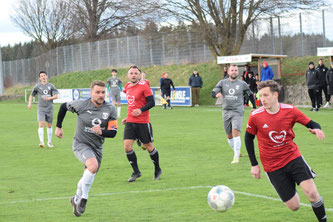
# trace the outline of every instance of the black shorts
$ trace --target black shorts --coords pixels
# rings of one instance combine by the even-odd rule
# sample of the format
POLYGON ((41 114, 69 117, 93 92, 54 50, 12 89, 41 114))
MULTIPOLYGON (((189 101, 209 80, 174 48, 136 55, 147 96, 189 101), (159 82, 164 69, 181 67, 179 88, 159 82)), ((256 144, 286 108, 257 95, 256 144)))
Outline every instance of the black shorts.
POLYGON ((127 122, 125 123, 124 134, 124 140, 127 139, 133 140, 138 139, 144 144, 146 144, 150 142, 153 142, 153 135, 151 123, 135 123, 127 122))
POLYGON ((170 97, 171 94, 171 90, 165 90, 164 88, 162 95, 162 97, 170 97))
POLYGON ((271 183, 284 203, 289 200, 295 195, 296 191, 296 187, 295 182, 298 186, 302 181, 309 179, 313 179, 317 176, 306 162, 302 156, 291 161, 285 166, 275 171, 267 172, 267 175, 271 183))

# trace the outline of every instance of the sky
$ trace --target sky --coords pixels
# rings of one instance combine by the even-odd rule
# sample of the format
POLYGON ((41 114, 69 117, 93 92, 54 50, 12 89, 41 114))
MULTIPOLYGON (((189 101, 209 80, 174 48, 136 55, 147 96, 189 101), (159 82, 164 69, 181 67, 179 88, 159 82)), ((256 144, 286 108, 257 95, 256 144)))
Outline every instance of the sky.
MULTIPOLYGON (((16 43, 22 43, 31 41, 33 39, 23 33, 20 28, 15 25, 11 20, 10 17, 14 12, 13 7, 18 0, 5 0, 1 1, 0 14, 0 46, 6 46, 9 44, 13 46, 16 43)), ((320 9, 313 13, 303 13, 302 17, 303 21, 303 31, 306 33, 322 33, 322 22, 321 13, 320 9)), ((293 19, 287 18, 282 20, 282 34, 291 34, 292 30, 299 31, 299 25, 298 16, 296 12, 293 19), (292 19, 295 22, 291 22, 292 19)), ((330 23, 333 19, 333 0, 327 0, 326 2, 332 6, 326 8, 325 24, 326 28, 326 37, 332 40, 333 38, 333 30, 330 26, 330 23)))

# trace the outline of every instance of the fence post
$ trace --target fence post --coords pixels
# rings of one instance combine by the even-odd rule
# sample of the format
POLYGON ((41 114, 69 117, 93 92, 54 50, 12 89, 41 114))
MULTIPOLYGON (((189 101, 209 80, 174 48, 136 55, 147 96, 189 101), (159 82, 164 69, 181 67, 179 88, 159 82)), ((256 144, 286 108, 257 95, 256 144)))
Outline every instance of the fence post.
POLYGON ((100 41, 97 41, 97 52, 98 56, 97 54, 97 59, 98 69, 100 69, 100 41))
POLYGON ((152 42, 151 37, 150 35, 149 42, 150 56, 150 65, 153 65, 152 49, 152 42))
POLYGON ((59 59, 58 50, 58 46, 56 49, 56 65, 57 75, 59 75, 59 59))
POLYGON ((129 37, 126 37, 126 44, 127 54, 127 58, 128 64, 127 62, 128 65, 132 63, 130 61, 130 57, 129 42, 129 37))
POLYGON ((280 16, 278 16, 278 30, 279 34, 280 46, 280 53, 282 56, 283 52, 283 46, 282 42, 281 29, 280 16))
POLYGON ((72 71, 75 71, 75 67, 74 58, 74 52, 73 45, 71 45, 71 49, 72 59, 72 71))
POLYGON ((64 73, 68 72, 67 71, 67 64, 66 60, 67 62, 66 55, 66 46, 61 47, 63 48, 64 63, 64 73))
POLYGON ((166 64, 165 59, 165 41, 163 33, 162 36, 162 62, 164 62, 160 65, 165 65, 166 64))
POLYGON ((120 39, 116 38, 116 42, 117 52, 116 56, 117 55, 116 57, 117 59, 117 64, 115 65, 119 66, 120 64, 120 53, 119 44, 119 40, 120 39))
POLYGON ((4 82, 3 73, 3 69, 2 64, 3 64, 2 60, 1 45, 0 46, 0 96, 3 96, 4 94, 4 82))
POLYGON ((325 25, 325 13, 323 8, 322 10, 322 16, 323 30, 323 46, 327 45, 326 44, 326 40, 325 25))
POLYGON ((255 33, 254 20, 252 23, 252 40, 253 52, 256 53, 256 45, 255 42, 256 44, 255 39, 255 33))
POLYGON ((83 71, 83 67, 82 54, 82 43, 79 44, 80 59, 80 71, 83 71))
POLYGON ((275 53, 275 44, 274 37, 273 22, 272 17, 270 17, 270 21, 271 33, 272 44, 272 48, 273 50, 272 51, 274 55, 275 53))
POLYGON ((89 61, 89 66, 88 70, 91 70, 92 65, 91 56, 90 47, 90 43, 89 41, 87 45, 88 49, 88 53, 89 61))
POLYGON ((138 56, 138 60, 137 64, 141 66, 142 66, 141 54, 140 49, 141 51, 140 47, 141 49, 140 44, 140 42, 139 35, 136 36, 137 42, 137 48, 138 56))
POLYGON ((203 44, 204 53, 203 51, 204 57, 204 62, 207 62, 207 58, 205 57, 207 57, 206 46, 205 41, 203 44))
POLYGON ((108 38, 107 43, 107 59, 108 59, 107 63, 108 67, 112 66, 110 64, 110 41, 108 38))
POLYGON ((300 31, 301 45, 301 55, 303 58, 304 54, 304 50, 303 39, 302 24, 302 17, 300 12, 299 14, 300 27, 300 31))
POLYGON ((192 43, 191 38, 191 33, 190 32, 186 33, 188 34, 189 46, 189 63, 193 62, 192 61, 192 48, 191 41, 192 43))

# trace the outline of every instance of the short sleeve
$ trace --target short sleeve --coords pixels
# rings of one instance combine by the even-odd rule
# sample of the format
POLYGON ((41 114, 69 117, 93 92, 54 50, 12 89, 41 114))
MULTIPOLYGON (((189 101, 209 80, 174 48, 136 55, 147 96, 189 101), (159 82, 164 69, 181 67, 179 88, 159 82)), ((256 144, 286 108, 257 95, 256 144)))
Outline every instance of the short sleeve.
POLYGON ((38 92, 37 84, 33 89, 31 93, 31 96, 35 96, 38 92))
POLYGON ((296 122, 301 123, 299 124, 305 125, 309 123, 312 120, 308 117, 298 109, 295 107, 294 106, 293 110, 295 121, 296 122))
POLYGON ((51 94, 52 96, 58 94, 59 94, 59 92, 53 84, 51 86, 51 94))
POLYGON ((251 134, 256 135, 257 133, 257 127, 255 123, 254 124, 255 117, 251 114, 248 121, 246 129, 247 132, 251 134))
POLYGON ((143 86, 144 88, 143 92, 144 96, 145 97, 152 96, 153 95, 151 90, 148 84, 144 84, 143 86))
POLYGON ((222 80, 220 80, 214 88, 213 91, 216 93, 222 92, 222 80))
POLYGON ((79 113, 82 108, 82 102, 85 100, 75 100, 73 101, 67 102, 67 109, 72 112, 75 113, 79 113))

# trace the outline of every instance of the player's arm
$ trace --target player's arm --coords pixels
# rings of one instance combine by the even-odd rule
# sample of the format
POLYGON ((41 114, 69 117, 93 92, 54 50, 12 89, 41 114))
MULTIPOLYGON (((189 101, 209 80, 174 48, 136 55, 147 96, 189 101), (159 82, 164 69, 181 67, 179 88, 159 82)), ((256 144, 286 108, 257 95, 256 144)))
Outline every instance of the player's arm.
POLYGON ((32 109, 31 108, 33 97, 32 95, 29 96, 28 109, 32 109))
POLYGON ((173 88, 173 90, 176 90, 172 80, 171 81, 171 85, 173 88))
POLYGON ((257 179, 260 179, 261 177, 260 170, 260 166, 259 168, 258 162, 255 155, 254 144, 255 135, 252 134, 246 131, 245 136, 245 143, 248 155, 252 166, 251 171, 253 177, 257 179))
POLYGON ((62 138, 63 136, 62 123, 66 115, 67 110, 68 111, 67 107, 67 103, 63 103, 60 107, 58 112, 57 119, 55 134, 57 137, 62 138))
POLYGON ((211 93, 211 97, 214 98, 218 98, 222 97, 222 92, 221 94, 222 90, 222 81, 219 81, 212 91, 211 93))
POLYGON ((108 122, 108 126, 107 129, 103 130, 101 130, 101 135, 102 137, 113 138, 116 136, 117 132, 118 124, 117 125, 117 120, 111 120, 108 122))
POLYGON ((310 122, 304 126, 307 127, 309 130, 309 132, 316 135, 319 140, 320 138, 320 140, 325 138, 325 135, 321 129, 321 128, 320 124, 315 122, 311 120, 310 121, 310 122))

